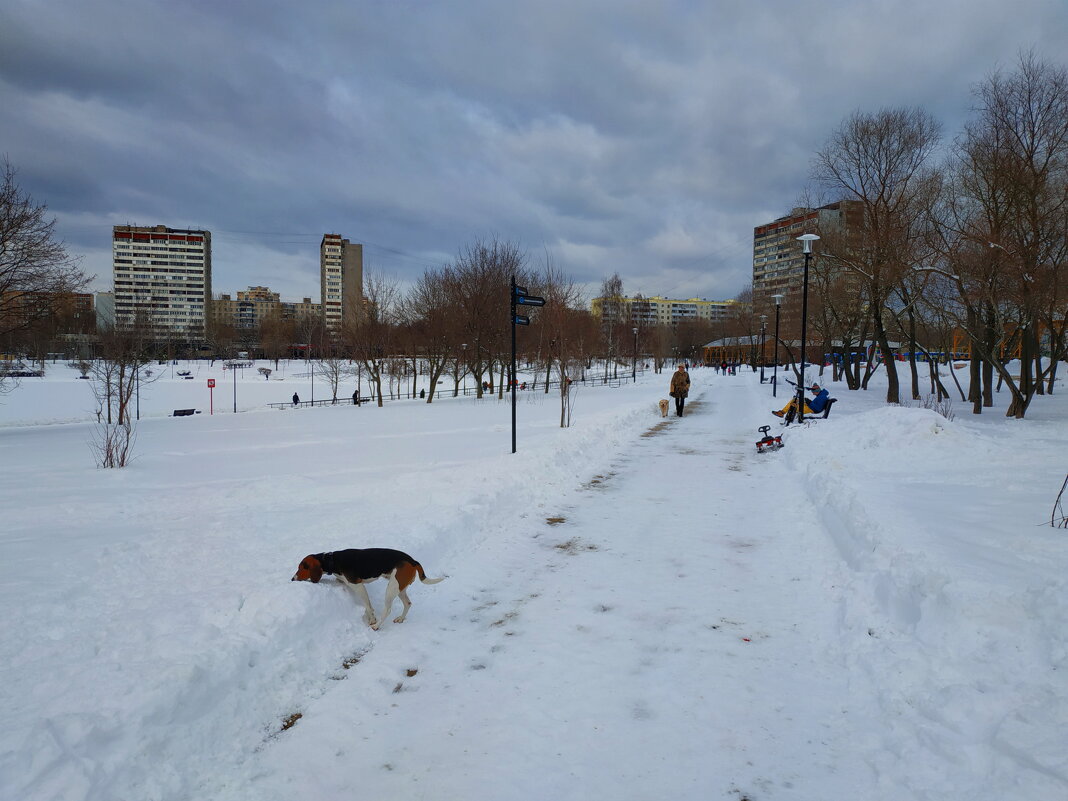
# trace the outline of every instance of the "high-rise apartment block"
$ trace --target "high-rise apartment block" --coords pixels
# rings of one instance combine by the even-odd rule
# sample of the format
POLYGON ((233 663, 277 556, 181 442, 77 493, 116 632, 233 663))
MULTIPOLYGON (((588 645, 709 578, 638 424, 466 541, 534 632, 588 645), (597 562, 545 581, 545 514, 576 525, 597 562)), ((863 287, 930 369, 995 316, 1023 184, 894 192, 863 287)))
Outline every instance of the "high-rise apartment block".
POLYGON ((320 245, 321 294, 324 326, 333 336, 339 335, 345 324, 356 319, 362 311, 363 261, 362 244, 353 243, 337 234, 324 234, 320 245))
POLYGON ((160 225, 152 227, 113 226, 114 319, 116 327, 143 326, 156 337, 186 341, 202 341, 205 335, 206 314, 211 301, 211 235, 209 231, 176 229, 160 225))
POLYGON ((804 262, 802 244, 796 238, 804 233, 827 232, 841 229, 854 222, 853 216, 859 211, 857 203, 849 201, 842 201, 817 208, 794 208, 790 214, 754 228, 753 265, 753 299, 770 297, 776 294, 788 294, 792 291, 800 291, 802 283, 804 262))

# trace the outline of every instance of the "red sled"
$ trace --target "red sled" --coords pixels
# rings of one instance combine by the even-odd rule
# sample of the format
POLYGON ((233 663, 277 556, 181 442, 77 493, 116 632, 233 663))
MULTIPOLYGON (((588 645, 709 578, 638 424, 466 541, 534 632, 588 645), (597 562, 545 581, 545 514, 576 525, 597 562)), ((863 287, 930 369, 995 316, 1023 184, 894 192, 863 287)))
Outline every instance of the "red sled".
POLYGON ((756 446, 758 453, 763 453, 767 451, 777 450, 783 447, 783 443, 780 435, 776 436, 769 435, 770 426, 764 425, 757 430, 764 435, 762 439, 756 442, 756 446))

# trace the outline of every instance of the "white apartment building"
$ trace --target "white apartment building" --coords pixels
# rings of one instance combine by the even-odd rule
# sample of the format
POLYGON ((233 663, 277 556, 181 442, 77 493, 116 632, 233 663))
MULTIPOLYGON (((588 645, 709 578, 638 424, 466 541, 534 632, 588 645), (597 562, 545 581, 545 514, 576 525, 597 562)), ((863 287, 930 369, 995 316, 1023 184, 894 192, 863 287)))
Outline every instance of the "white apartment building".
POLYGON ((209 231, 176 229, 158 225, 153 227, 113 226, 114 323, 118 327, 144 325, 160 338, 200 341, 204 339, 206 316, 211 297, 211 235, 209 231))
POLYGON ((645 326, 672 325, 687 321, 718 321, 728 319, 736 301, 712 301, 698 298, 676 299, 659 296, 643 297, 619 297, 613 302, 605 298, 594 298, 591 303, 591 313, 607 322, 618 322, 633 323, 645 326))
POLYGON ((334 337, 340 333, 345 322, 359 315, 362 305, 362 285, 363 263, 362 244, 353 243, 337 234, 325 234, 321 242, 320 255, 322 312, 325 327, 334 337))

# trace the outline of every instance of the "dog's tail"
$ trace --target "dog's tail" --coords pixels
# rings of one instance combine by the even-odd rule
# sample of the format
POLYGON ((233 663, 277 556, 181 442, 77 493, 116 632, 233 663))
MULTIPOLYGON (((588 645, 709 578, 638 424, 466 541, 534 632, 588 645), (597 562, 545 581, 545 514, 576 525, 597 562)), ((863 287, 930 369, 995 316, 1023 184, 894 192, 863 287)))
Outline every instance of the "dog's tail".
POLYGON ((413 564, 418 573, 421 583, 434 584, 443 581, 445 577, 431 578, 427 578, 427 577, 421 564, 417 562, 413 564))

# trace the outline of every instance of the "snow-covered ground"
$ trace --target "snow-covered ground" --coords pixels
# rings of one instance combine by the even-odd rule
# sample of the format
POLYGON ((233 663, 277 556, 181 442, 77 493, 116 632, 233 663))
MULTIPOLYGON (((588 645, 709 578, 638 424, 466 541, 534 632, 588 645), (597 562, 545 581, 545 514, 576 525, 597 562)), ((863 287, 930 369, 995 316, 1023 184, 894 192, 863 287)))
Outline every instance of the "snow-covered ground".
MULTIPOLYGON (((830 387, 839 400, 828 420, 785 430, 783 451, 757 455, 758 428, 782 402, 748 370, 734 377, 696 369, 686 418, 658 417, 670 374, 640 376, 636 386, 578 388, 572 428, 560 430, 557 398, 528 392, 520 396, 518 454, 510 454, 510 403, 466 398, 278 410, 263 405, 311 395, 300 366, 284 366, 268 381, 247 370, 235 387, 218 366, 192 366, 195 380, 166 376, 143 388, 134 463, 121 471, 97 469, 90 444, 96 421, 89 387, 61 364, 0 399, 0 599, 4 611, 0 631, 0 799, 81 801, 349 799, 798 799, 1053 801, 1068 795, 1068 532, 1047 524, 1066 472, 1068 394, 1037 398, 1024 422, 1003 418, 1007 392, 979 418, 958 400, 953 421, 926 409, 885 407, 881 378, 869 393, 830 387), (317 585, 289 580, 306 553, 373 545, 408 550, 445 583, 413 586, 409 620, 370 631, 352 595, 330 578, 317 585), (207 377, 217 378, 213 415, 208 413, 207 377), (204 410, 193 418, 165 416, 187 406, 204 410)), ((369 588, 380 605, 383 581, 369 588)))

